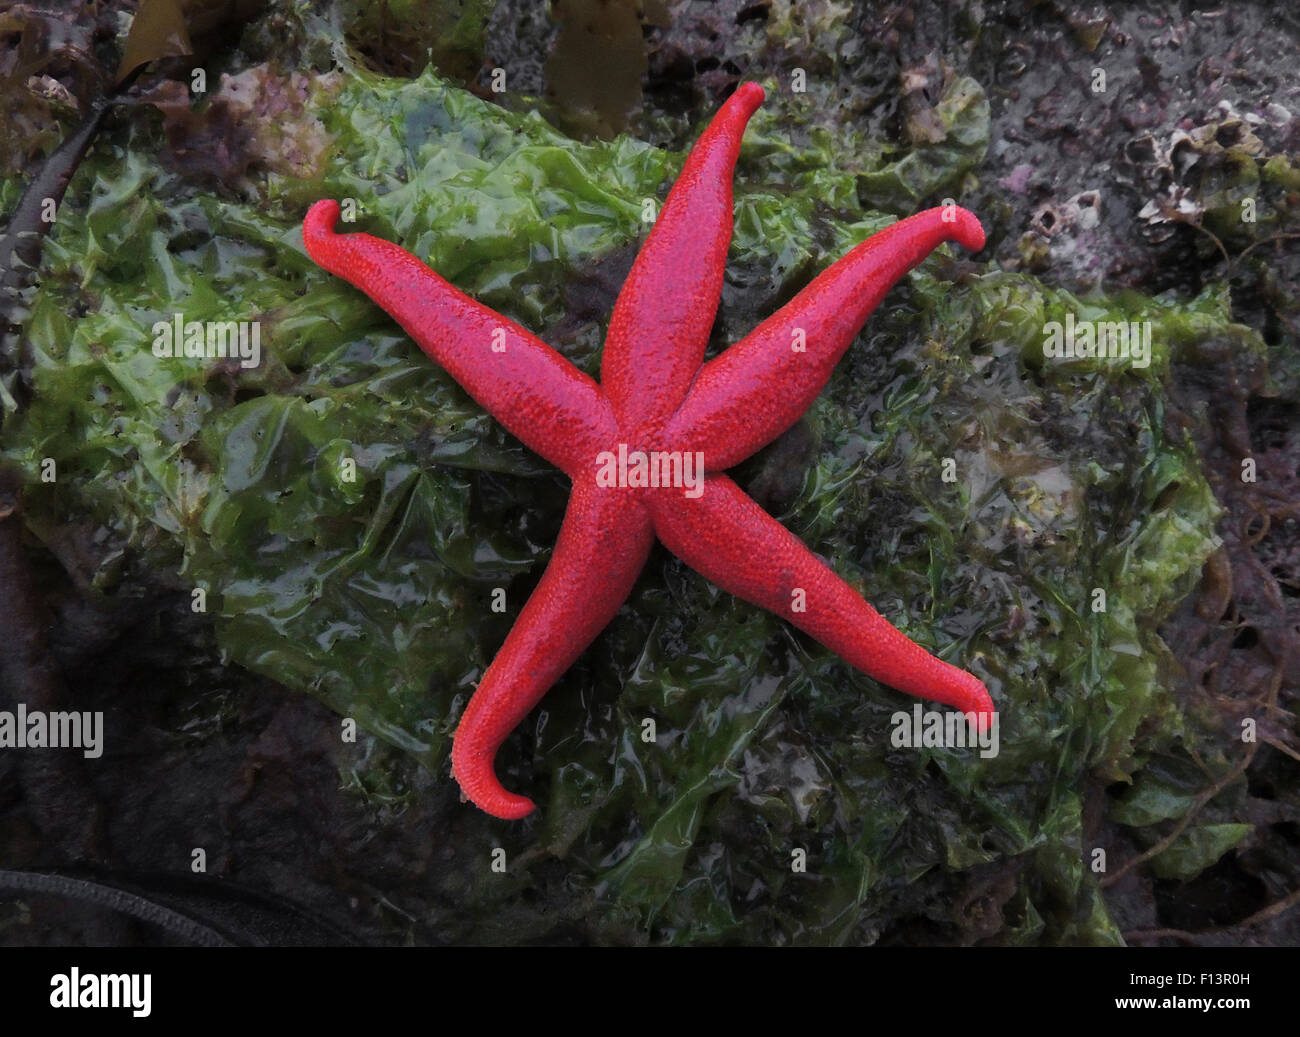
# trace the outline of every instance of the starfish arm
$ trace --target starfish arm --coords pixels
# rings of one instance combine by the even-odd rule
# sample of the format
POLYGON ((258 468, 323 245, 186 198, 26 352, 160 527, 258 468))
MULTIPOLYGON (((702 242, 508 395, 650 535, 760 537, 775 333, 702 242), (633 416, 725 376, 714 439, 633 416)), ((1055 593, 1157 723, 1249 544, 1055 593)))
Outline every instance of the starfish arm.
POLYGON ((596 382, 522 327, 465 295, 402 247, 364 233, 336 234, 334 228, 340 209, 334 200, 315 202, 304 220, 303 235, 307 252, 320 266, 361 289, 405 329, 428 356, 442 366, 469 394, 525 445, 573 477, 616 433, 612 410, 596 382))
POLYGON ((984 232, 976 217, 966 209, 945 207, 927 210, 887 227, 859 245, 817 277, 791 301, 744 338, 703 367, 677 413, 668 421, 665 438, 672 443, 688 442, 703 452, 708 471, 721 471, 737 463, 771 441, 797 421, 826 384, 833 369, 879 302, 896 282, 944 241, 955 240, 974 252, 984 247, 984 232))
POLYGON ((966 713, 976 712, 982 729, 995 709, 985 685, 973 675, 934 657, 895 628, 783 526, 770 517, 727 476, 709 475, 698 499, 656 497, 651 504, 655 533, 672 552, 723 589, 787 619, 860 670, 878 680, 908 694, 955 706, 966 713))
POLYGON ((550 564, 469 702, 456 731, 452 752, 452 770, 466 797, 482 809, 498 818, 517 820, 532 812, 534 805, 529 798, 508 792, 495 776, 494 761, 499 746, 618 611, 645 562, 654 539, 649 513, 639 497, 620 490, 597 487, 592 474, 576 479, 564 521, 550 564))
POLYGON ((745 126, 766 95, 758 83, 743 83, 720 109, 690 153, 626 281, 613 310, 602 363, 601 381, 624 428, 660 424, 679 405, 702 362, 718 305, 733 225, 732 176, 745 126))

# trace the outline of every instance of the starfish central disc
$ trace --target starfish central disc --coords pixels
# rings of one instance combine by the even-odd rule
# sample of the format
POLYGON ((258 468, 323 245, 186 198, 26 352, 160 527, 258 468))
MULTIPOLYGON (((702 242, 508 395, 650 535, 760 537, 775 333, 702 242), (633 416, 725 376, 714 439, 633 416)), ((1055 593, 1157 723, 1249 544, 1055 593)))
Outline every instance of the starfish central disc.
POLYGON ((452 770, 466 797, 497 818, 519 819, 535 809, 532 800, 505 790, 494 773, 499 745, 607 624, 626 598, 656 539, 721 588, 786 618, 863 672, 901 691, 954 706, 987 725, 994 706, 982 681, 935 657, 903 635, 723 473, 790 428, 819 394, 835 365, 891 286, 945 240, 978 252, 985 235, 975 215, 957 206, 930 209, 887 227, 834 263, 777 313, 707 364, 703 361, 721 290, 733 219, 732 177, 745 126, 765 97, 761 86, 746 82, 725 103, 695 144, 634 264, 611 315, 599 384, 519 325, 471 299, 401 247, 363 233, 336 234, 339 205, 328 199, 313 204, 304 221, 304 244, 316 263, 365 291, 514 436, 569 475, 573 489, 551 561, 461 717, 452 749, 452 770), (791 609, 798 591, 806 608, 791 609))

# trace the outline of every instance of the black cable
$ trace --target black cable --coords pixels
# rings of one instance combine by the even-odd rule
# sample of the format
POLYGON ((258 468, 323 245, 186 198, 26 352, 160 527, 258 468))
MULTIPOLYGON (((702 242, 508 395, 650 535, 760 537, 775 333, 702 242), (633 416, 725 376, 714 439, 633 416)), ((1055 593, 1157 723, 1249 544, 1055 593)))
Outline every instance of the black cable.
POLYGON ((152 924, 194 945, 209 947, 231 947, 236 945, 221 933, 178 912, 135 894, 107 885, 57 874, 4 870, 0 868, 0 890, 46 894, 111 909, 152 924))

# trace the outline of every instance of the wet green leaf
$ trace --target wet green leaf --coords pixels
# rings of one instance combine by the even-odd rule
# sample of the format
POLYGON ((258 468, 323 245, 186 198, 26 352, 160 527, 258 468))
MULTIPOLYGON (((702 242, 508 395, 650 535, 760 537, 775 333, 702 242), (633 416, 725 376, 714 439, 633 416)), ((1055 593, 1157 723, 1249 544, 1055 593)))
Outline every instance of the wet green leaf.
POLYGON ((935 114, 946 133, 945 138, 909 149, 902 157, 878 170, 861 174, 859 184, 866 202, 892 212, 909 213, 917 208, 922 200, 948 190, 954 190, 962 174, 976 166, 984 156, 989 143, 990 117, 987 97, 978 82, 968 77, 960 77, 950 84, 935 108, 935 114))
POLYGON ((1152 859, 1151 868, 1157 876, 1164 879, 1189 879, 1194 877, 1240 843, 1254 828, 1249 824, 1228 823, 1200 825, 1188 828, 1165 850, 1152 859))
POLYGON ((1149 826, 1165 820, 1181 818, 1198 798, 1204 777, 1189 768, 1190 773, 1171 775, 1164 767, 1152 766, 1136 778, 1132 787, 1119 799, 1110 812, 1111 819, 1121 824, 1137 827, 1149 826))

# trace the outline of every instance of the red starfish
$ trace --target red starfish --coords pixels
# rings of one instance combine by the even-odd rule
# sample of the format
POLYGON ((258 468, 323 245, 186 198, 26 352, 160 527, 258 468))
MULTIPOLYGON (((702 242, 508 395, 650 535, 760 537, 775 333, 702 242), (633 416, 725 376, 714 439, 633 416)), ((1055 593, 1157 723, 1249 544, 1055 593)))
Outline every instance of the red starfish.
POLYGON ((705 365, 703 359, 720 296, 733 221, 732 177, 745 125, 766 96, 758 84, 746 83, 723 105, 692 150, 614 306, 598 384, 521 326, 467 297, 401 247, 363 233, 335 234, 339 205, 330 199, 313 204, 304 221, 305 248, 319 265, 364 290, 509 431, 572 478, 572 496, 549 566, 464 711, 452 747, 453 772, 468 799, 497 818, 520 819, 535 809, 532 800, 506 791, 493 772, 497 748, 614 615, 627 596, 657 536, 672 552, 725 590, 785 617, 865 673, 904 692, 953 705, 987 723, 994 707, 984 684, 974 676, 934 657, 903 635, 722 473, 774 439, 796 421, 823 388, 834 366, 889 288, 945 240, 979 251, 986 240, 976 216, 958 206, 930 209, 886 228, 845 255, 751 334, 705 365))

